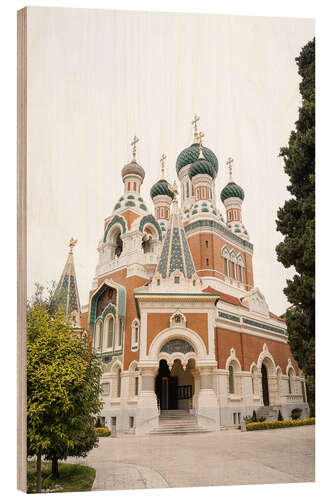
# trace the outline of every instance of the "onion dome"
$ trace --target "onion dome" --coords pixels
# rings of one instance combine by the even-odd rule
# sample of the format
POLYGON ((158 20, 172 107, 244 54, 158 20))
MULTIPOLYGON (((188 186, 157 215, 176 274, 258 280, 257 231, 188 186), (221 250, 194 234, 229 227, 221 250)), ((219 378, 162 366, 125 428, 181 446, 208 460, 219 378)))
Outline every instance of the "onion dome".
POLYGON ((205 159, 200 158, 194 162, 190 167, 189 176, 191 180, 195 175, 200 174, 204 174, 208 175, 214 179, 216 175, 217 172, 209 161, 205 159))
POLYGON ((143 180, 145 177, 145 172, 143 168, 133 159, 131 162, 123 167, 121 174, 123 178, 128 175, 138 175, 143 180))
POLYGON ((166 179, 161 178, 158 182, 157 182, 153 185, 150 191, 150 195, 153 200, 156 196, 160 195, 164 195, 169 197, 172 199, 174 198, 174 194, 170 189, 169 184, 166 179))
POLYGON ((234 197, 239 199, 244 200, 245 194, 243 189, 238 185, 235 182, 231 181, 224 187, 221 193, 221 199, 223 203, 226 199, 234 197))
MULTIPOLYGON (((183 150, 179 155, 176 162, 176 166, 177 174, 179 174, 180 170, 185 166, 194 163, 199 157, 199 143, 193 143, 191 146, 183 150)), ((202 152, 205 160, 209 162, 213 168, 215 172, 214 178, 218 171, 218 160, 215 154, 210 149, 206 147, 202 147, 202 152)))

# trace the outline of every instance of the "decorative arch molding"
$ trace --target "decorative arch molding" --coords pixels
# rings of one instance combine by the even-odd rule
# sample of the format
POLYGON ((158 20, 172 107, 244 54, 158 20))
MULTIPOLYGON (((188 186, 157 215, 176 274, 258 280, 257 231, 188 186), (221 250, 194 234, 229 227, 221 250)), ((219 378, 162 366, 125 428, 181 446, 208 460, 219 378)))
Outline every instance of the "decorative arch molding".
POLYGON ((293 374, 294 377, 296 377, 296 371, 292 363, 291 364, 291 360, 292 359, 288 358, 288 362, 286 368, 286 372, 287 376, 290 370, 291 370, 293 374))
POLYGON ((186 327, 186 321, 187 321, 185 316, 181 311, 177 310, 170 316, 169 322, 169 326, 171 327, 175 327, 179 326, 186 327))
POLYGON ((103 241, 104 243, 107 241, 107 237, 109 232, 113 226, 117 224, 120 226, 121 232, 123 235, 127 230, 127 223, 125 219, 121 216, 117 215, 115 215, 109 223, 106 228, 106 229, 104 233, 103 241))
POLYGON ((234 250, 232 249, 230 253, 230 260, 236 264, 237 262, 236 254, 234 250))
POLYGON ((243 257, 241 254, 238 254, 237 257, 237 264, 241 266, 241 267, 245 267, 245 265, 243 257))
POLYGON ((106 316, 108 316, 111 314, 114 318, 115 320, 116 316, 116 307, 112 304, 108 304, 103 311, 101 317, 104 323, 106 316))
POLYGON ((226 245, 224 245, 221 252, 223 258, 230 259, 230 254, 228 249, 226 245))
POLYGON ((169 354, 165 352, 160 352, 158 359, 159 361, 163 359, 166 361, 168 365, 170 370, 177 359, 180 361, 184 370, 186 369, 188 362, 192 359, 195 363, 196 359, 195 354, 194 352, 190 352, 186 353, 187 354, 177 352, 170 354, 169 354))
POLYGON ((129 372, 134 373, 138 371, 138 362, 135 360, 133 360, 130 364, 128 370, 129 372))
POLYGON ((153 226, 156 230, 158 234, 159 240, 162 241, 162 232, 159 224, 153 215, 150 214, 143 217, 142 218, 140 222, 139 229, 140 232, 143 232, 145 225, 149 224, 153 226))
POLYGON ((257 370, 258 370, 257 364, 254 362, 252 362, 250 366, 250 369, 249 370, 251 374, 254 369, 257 370))
POLYGON ((204 342, 198 334, 192 330, 188 328, 169 328, 161 331, 153 340, 150 346, 148 355, 149 359, 154 360, 158 360, 160 352, 163 346, 169 341, 175 339, 182 339, 188 342, 194 348, 194 353, 192 352, 193 357, 203 358, 207 356, 207 350, 204 342))
POLYGON ((260 353, 258 358, 257 363, 258 370, 261 370, 261 367, 264 361, 268 359, 271 362, 267 364, 267 367, 269 375, 275 375, 276 373, 276 367, 274 359, 272 355, 269 351, 267 346, 264 342, 262 352, 260 353))
POLYGON ((229 367, 231 363, 235 363, 237 366, 238 371, 242 371, 241 364, 239 360, 236 355, 236 352, 234 348, 231 348, 230 351, 230 355, 227 359, 226 364, 226 370, 229 370, 229 367))
POLYGON ((112 375, 114 375, 118 374, 118 372, 119 368, 122 372, 122 365, 118 358, 112 365, 110 371, 112 375))

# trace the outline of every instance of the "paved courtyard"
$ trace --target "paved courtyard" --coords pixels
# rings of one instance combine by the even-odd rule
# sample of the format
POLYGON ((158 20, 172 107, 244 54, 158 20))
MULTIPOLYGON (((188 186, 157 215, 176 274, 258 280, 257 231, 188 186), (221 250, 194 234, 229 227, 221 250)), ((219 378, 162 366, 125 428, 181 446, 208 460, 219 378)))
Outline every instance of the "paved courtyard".
POLYGON ((246 432, 234 430, 188 435, 129 436, 114 438, 101 438, 99 448, 92 450, 87 458, 76 461, 90 465, 96 469, 96 478, 93 489, 99 490, 200 486, 303 482, 314 482, 315 456, 315 426, 302 427, 246 432))

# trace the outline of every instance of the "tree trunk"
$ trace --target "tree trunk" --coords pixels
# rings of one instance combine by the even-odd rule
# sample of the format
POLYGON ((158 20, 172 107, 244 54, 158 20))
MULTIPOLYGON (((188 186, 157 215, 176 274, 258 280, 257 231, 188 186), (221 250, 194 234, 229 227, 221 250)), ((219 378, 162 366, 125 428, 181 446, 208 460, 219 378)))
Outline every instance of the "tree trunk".
POLYGON ((37 454, 37 493, 39 493, 41 492, 42 482, 42 476, 41 459, 41 454, 37 454))
POLYGON ((57 479, 59 476, 58 463, 58 459, 54 458, 56 459, 52 459, 52 479, 57 479))

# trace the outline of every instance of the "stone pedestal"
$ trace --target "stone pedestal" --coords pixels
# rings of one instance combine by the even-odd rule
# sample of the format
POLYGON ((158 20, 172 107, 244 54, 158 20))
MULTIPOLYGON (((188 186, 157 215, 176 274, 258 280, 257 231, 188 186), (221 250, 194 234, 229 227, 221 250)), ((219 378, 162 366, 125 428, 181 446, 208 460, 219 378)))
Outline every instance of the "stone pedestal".
POLYGON ((200 368, 200 390, 198 395, 197 404, 197 411, 198 423, 203 426, 207 428, 215 429, 219 428, 219 413, 218 404, 217 400, 216 395, 213 389, 212 370, 211 368, 200 368))
POLYGON ((155 392, 155 382, 156 368, 150 368, 141 367, 142 381, 142 386, 140 395, 138 401, 136 416, 136 434, 140 434, 145 433, 157 425, 159 414, 157 403, 157 398, 155 392))

